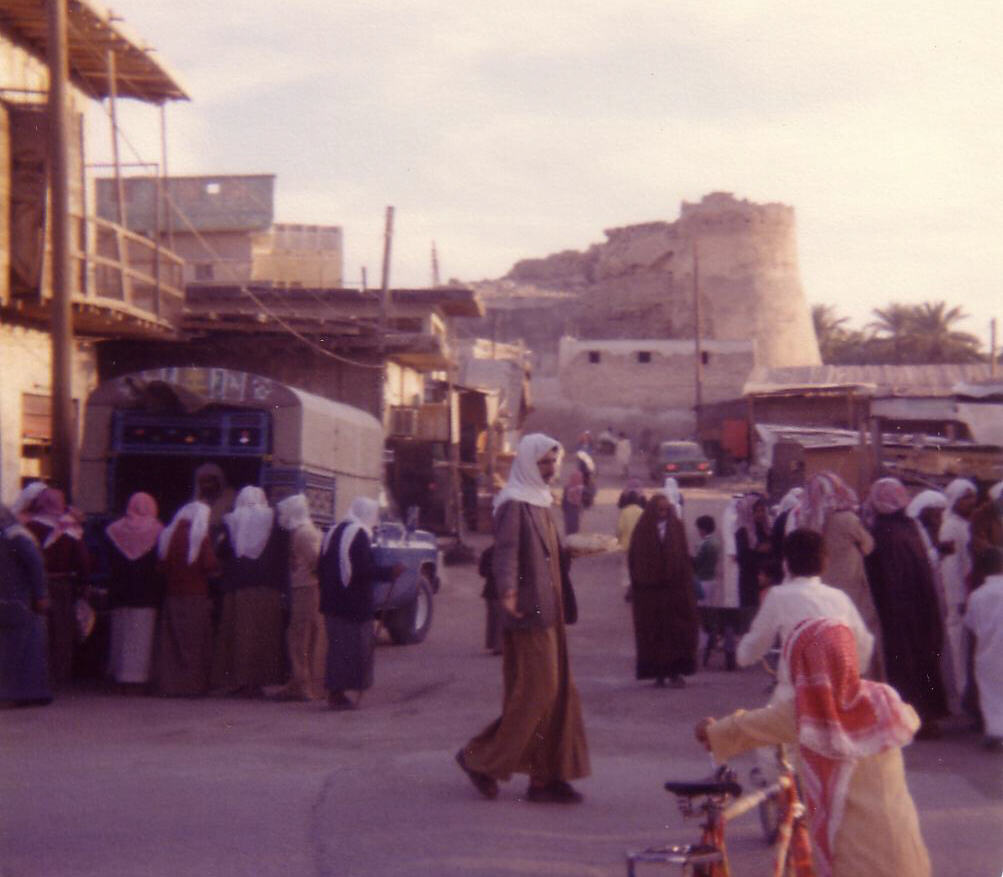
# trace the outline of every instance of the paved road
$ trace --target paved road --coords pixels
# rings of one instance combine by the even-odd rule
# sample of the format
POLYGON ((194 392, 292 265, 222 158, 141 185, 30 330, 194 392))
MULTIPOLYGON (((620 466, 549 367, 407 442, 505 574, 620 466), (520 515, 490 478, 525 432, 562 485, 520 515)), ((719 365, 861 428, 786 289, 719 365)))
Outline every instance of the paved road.
MULTIPOLYGON (((616 556, 576 560, 574 572, 582 619, 570 632, 573 665, 585 711, 594 775, 580 784, 587 801, 578 807, 535 805, 521 799, 526 780, 515 778, 492 803, 479 797, 451 760, 456 748, 497 714, 500 696, 500 664, 481 650, 483 615, 479 581, 471 567, 451 568, 437 603, 432 635, 424 645, 379 648, 376 685, 356 713, 331 713, 318 706, 227 700, 170 700, 121 697, 95 691, 77 692, 42 710, 0 714, 0 876, 68 875, 144 877, 191 875, 596 875, 622 874, 625 848, 694 835, 660 787, 664 778, 706 776, 710 763, 690 735, 695 719, 764 701, 766 679, 757 669, 728 674, 716 665, 694 677, 685 690, 658 689, 634 681, 629 606, 622 600, 616 556)), ((1003 761, 980 749, 975 735, 959 730, 938 742, 914 744, 907 751, 909 777, 938 874, 995 877, 1003 870, 1003 761)), ((764 874, 767 855, 754 816, 734 825, 730 840, 738 876, 764 874)), ((611 530, 615 490, 606 490, 584 519, 586 530, 611 530)), ((687 518, 720 507, 725 490, 687 490, 687 518)), ((753 761, 736 762, 744 776, 753 761)))

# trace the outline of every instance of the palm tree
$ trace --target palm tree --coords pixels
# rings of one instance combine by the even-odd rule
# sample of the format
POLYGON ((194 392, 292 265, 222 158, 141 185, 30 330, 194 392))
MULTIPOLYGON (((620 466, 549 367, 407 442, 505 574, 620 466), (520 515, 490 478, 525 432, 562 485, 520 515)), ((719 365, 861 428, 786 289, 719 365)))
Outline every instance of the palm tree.
POLYGON ((980 351, 981 343, 976 336, 952 328, 959 322, 968 317, 959 306, 948 308, 945 301, 925 302, 913 308, 911 331, 923 361, 935 363, 952 362, 977 362, 983 359, 980 351))
POLYGON ((892 361, 896 364, 901 364, 903 358, 913 345, 910 342, 915 306, 892 302, 882 309, 873 309, 872 314, 877 318, 866 327, 872 330, 878 339, 890 341, 892 352, 892 361))
POLYGON ((847 333, 845 326, 848 321, 847 317, 840 317, 836 315, 835 309, 832 305, 817 304, 812 306, 811 314, 814 329, 817 339, 822 361, 826 363, 830 363, 836 361, 837 353, 847 333))

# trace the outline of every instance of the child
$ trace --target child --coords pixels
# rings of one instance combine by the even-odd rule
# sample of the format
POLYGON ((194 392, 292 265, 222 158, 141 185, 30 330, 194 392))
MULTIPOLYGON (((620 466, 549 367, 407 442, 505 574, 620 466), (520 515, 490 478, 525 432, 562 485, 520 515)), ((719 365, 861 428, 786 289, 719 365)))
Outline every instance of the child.
POLYGON ((693 568, 698 600, 702 602, 710 593, 717 578, 721 547, 719 538, 715 535, 716 527, 715 519, 708 515, 701 515, 696 522, 696 527, 700 538, 700 542, 693 560, 693 568))

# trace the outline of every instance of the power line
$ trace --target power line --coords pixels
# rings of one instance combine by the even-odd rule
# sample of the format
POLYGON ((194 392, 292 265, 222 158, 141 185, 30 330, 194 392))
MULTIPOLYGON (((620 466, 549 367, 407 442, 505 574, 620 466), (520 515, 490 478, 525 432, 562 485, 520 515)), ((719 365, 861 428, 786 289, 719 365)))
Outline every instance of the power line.
MULTIPOLYGON (((233 275, 234 283, 242 293, 252 300, 258 307, 280 327, 309 347, 322 355, 341 362, 361 368, 383 370, 385 365, 360 362, 326 349, 296 329, 264 303, 249 287, 233 275)), ((208 254, 224 265, 225 269, 233 273, 232 269, 222 259, 221 255, 195 227, 188 216, 174 201, 169 192, 164 192, 169 208, 173 209, 208 254)), ((121 134, 123 141, 138 161, 144 161, 143 156, 128 137, 115 123, 115 135, 121 134)), ((107 115, 111 118, 110 111, 85 78, 79 77, 91 98, 101 105, 107 115)), ((81 40, 88 41, 87 35, 81 33, 71 22, 70 26, 81 40)))

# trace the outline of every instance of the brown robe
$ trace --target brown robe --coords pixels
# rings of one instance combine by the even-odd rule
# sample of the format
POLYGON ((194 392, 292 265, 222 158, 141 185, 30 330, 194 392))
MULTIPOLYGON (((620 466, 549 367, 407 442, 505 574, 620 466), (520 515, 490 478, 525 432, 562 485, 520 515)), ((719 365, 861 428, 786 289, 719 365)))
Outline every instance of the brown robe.
MULTIPOLYGON (((76 637, 77 633, 75 609, 76 599, 83 595, 90 569, 90 558, 82 539, 64 533, 42 550, 48 584, 50 607, 47 614, 49 651, 49 671, 51 684, 55 687, 64 686, 72 680, 76 637)), ((39 546, 44 546, 52 527, 32 519, 24 526, 35 538, 39 546)))
POLYGON ((696 670, 696 655, 698 644, 698 619, 693 572, 683 525, 671 506, 664 539, 659 537, 655 507, 654 502, 646 508, 632 534, 628 555, 637 658, 636 679, 654 679, 693 674, 696 670))
POLYGON ((590 775, 590 764, 579 697, 571 675, 564 622, 561 612, 550 609, 561 606, 558 532, 549 510, 512 500, 498 509, 495 524, 494 572, 500 596, 513 589, 519 590, 517 604, 527 615, 522 621, 511 620, 503 636, 503 669, 504 697, 502 715, 466 744, 463 751, 466 767, 500 780, 508 780, 513 773, 525 773, 536 783, 571 780, 590 775))
POLYGON ((208 693, 213 654, 212 644, 211 602, 209 595, 209 578, 219 575, 219 565, 208 539, 204 540, 194 564, 188 565, 188 541, 191 524, 187 521, 179 521, 160 567, 166 579, 166 595, 160 614, 154 660, 154 671, 158 693, 169 696, 193 696, 208 693))

